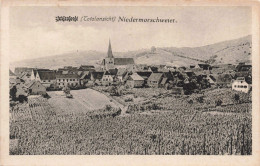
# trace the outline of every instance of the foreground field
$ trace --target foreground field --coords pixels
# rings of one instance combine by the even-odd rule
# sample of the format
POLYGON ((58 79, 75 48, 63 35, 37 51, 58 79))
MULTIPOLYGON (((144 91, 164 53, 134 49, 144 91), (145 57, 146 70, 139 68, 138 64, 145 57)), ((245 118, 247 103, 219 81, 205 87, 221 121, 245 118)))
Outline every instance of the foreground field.
POLYGON ((100 109, 106 106, 107 105, 111 105, 112 107, 116 107, 116 106, 113 102, 112 103, 108 97, 94 90, 90 89, 85 89, 81 90, 77 90, 71 91, 71 93, 73 95, 73 99, 68 98, 67 99, 62 91, 55 91, 47 93, 52 97, 48 100, 48 101, 51 107, 55 110, 56 114, 65 114, 72 113, 76 114, 80 113, 84 113, 91 110, 95 110, 100 109))
MULTIPOLYGON (((75 101, 67 99, 70 104, 53 107, 54 100, 60 100, 58 94, 51 94, 51 99, 36 98, 27 104, 23 104, 10 110, 10 135, 11 139, 16 139, 18 143, 17 147, 11 150, 9 154, 32 155, 41 155, 64 154, 62 155, 83 154, 91 155, 98 154, 128 154, 187 155, 212 155, 231 154, 248 155, 252 154, 252 121, 251 112, 240 110, 235 113, 217 112, 207 112, 197 109, 191 109, 187 107, 182 109, 177 109, 173 108, 167 111, 154 111, 149 114, 135 113, 128 116, 119 116, 103 118, 91 118, 86 112, 79 110, 75 114, 72 105, 75 101), (60 112, 65 109, 64 113, 60 112)), ((81 98, 73 91, 74 100, 81 98)), ((81 107, 86 109, 88 105, 84 103, 81 107)), ((87 91, 78 91, 82 96, 87 91)), ((245 107, 237 108, 238 109, 245 109, 245 107)), ((85 101, 90 102, 91 98, 85 101)), ((108 103, 108 99, 104 99, 108 103)), ((83 100, 78 103, 83 103, 83 100)), ((95 106, 98 108, 102 106, 95 106)))

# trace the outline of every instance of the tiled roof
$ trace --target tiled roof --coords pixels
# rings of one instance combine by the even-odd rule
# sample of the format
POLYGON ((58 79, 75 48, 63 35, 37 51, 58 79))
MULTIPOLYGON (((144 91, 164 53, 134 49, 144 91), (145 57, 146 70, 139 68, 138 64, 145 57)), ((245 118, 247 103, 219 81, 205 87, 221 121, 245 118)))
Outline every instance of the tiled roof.
POLYGON ((152 73, 148 79, 148 81, 159 81, 163 75, 163 73, 152 73))
POLYGON ((139 81, 143 81, 144 79, 136 73, 133 74, 129 76, 133 79, 131 80, 139 81))
POLYGON ((38 71, 38 73, 40 77, 41 80, 55 80, 56 79, 56 75, 54 71, 38 71))
POLYGON ((117 65, 125 65, 134 64, 134 59, 132 58, 114 58, 114 64, 117 65))
POLYGON ((57 79, 66 78, 76 78, 76 79, 80 77, 76 74, 57 74, 56 77, 57 79))
POLYGON ((102 78, 104 74, 104 72, 92 72, 91 74, 94 79, 102 79, 102 78))

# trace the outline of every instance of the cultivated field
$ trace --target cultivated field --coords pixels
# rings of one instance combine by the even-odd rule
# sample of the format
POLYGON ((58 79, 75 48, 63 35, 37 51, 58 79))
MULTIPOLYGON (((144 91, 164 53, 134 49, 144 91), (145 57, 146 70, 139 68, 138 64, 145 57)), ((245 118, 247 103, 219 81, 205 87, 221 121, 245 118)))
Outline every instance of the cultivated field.
MULTIPOLYGON (((50 92, 51 99, 45 99, 40 97, 31 99, 27 103, 15 106, 10 108, 10 138, 15 141, 17 146, 11 145, 10 154, 32 155, 73 154, 85 154, 89 155, 102 154, 128 154, 187 155, 218 155, 222 154, 243 155, 248 155, 252 154, 252 129, 251 104, 246 101, 251 99, 249 97, 240 95, 240 103, 236 105, 228 105, 232 101, 223 101, 228 104, 223 107, 217 107, 211 110, 206 110, 196 106, 206 105, 195 100, 198 96, 188 96, 180 98, 176 98, 160 92, 155 91, 152 97, 158 99, 158 102, 164 102, 165 108, 154 107, 141 111, 137 109, 144 108, 138 107, 126 116, 110 116, 106 117, 98 116, 96 118, 87 114, 93 109, 98 109, 108 104, 111 104, 110 99, 99 93, 89 89, 86 90, 71 91, 75 99, 67 99, 58 92, 50 92), (194 97, 194 103, 187 102, 194 97), (172 101, 165 105, 166 101, 172 101)), ((213 94, 221 93, 223 99, 230 97, 222 91, 214 90, 213 94)), ((134 89, 134 94, 146 95, 134 89)), ((204 97, 205 101, 210 100, 209 94, 208 97, 204 97)))
POLYGON ((48 93, 51 97, 48 101, 50 105, 54 109, 57 114, 61 114, 76 113, 76 114, 80 113, 84 113, 91 110, 95 110, 103 108, 107 105, 111 105, 112 107, 116 107, 116 105, 112 102, 110 100, 107 96, 103 95, 103 94, 91 89, 84 89, 80 90, 72 90, 71 93, 73 96, 73 98, 66 98, 63 92, 61 91, 53 91, 48 93))

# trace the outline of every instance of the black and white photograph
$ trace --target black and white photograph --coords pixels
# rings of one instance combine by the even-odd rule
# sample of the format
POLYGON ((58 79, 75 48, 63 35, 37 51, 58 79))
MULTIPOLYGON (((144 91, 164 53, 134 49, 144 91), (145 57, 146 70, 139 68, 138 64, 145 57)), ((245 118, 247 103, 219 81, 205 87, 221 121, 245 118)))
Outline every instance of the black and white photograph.
POLYGON ((253 96, 254 88, 253 81, 255 76, 253 72, 253 19, 251 6, 58 6, 13 6, 9 8, 8 42, 9 46, 8 57, 9 61, 7 74, 9 79, 8 99, 9 103, 8 133, 9 145, 8 155, 12 156, 57 155, 99 155, 118 155, 195 156, 253 156, 253 150, 253 96))

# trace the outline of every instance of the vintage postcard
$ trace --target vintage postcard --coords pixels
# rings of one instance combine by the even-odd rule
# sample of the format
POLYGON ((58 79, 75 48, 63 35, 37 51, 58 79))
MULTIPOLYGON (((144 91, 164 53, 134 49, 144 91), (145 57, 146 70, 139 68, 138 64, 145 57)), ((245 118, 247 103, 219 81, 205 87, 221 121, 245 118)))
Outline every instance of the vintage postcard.
POLYGON ((77 3, 62 1, 52 3, 16 2, 10 3, 3 1, 1 8, 1 136, 0 165, 203 165, 244 165, 253 166, 260 165, 259 126, 259 10, 256 2, 204 3, 182 2, 184 3, 128 2, 77 3))

